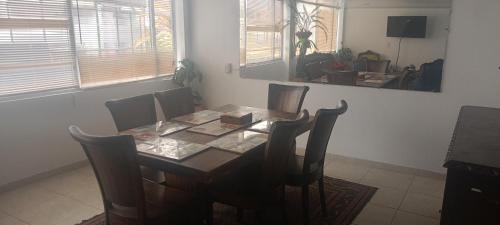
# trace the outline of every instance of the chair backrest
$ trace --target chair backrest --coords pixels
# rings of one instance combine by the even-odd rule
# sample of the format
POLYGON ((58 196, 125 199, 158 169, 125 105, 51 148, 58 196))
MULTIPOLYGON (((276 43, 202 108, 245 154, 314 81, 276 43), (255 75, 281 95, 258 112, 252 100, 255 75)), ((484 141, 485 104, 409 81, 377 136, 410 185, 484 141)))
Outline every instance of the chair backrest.
POLYGON ((157 92, 154 94, 160 105, 164 114, 165 118, 168 120, 172 118, 188 114, 193 113, 195 110, 192 92, 190 87, 183 87, 181 88, 177 88, 159 92, 157 92))
POLYGON ((336 71, 332 73, 329 73, 327 76, 328 83, 342 85, 356 85, 358 74, 358 72, 356 71, 336 71))
POLYGON ((285 183, 287 170, 288 160, 294 149, 296 135, 299 128, 305 125, 309 119, 309 115, 307 110, 303 110, 303 111, 296 121, 277 121, 271 126, 265 151, 263 166, 262 168, 261 191, 264 192, 272 191, 276 188, 285 183))
POLYGON ((115 123, 118 132, 146 125, 155 124, 157 120, 154 98, 152 94, 144 95, 121 99, 115 100, 110 100, 105 103, 106 106, 110 111, 115 123))
POLYGON ((358 60, 366 59, 368 60, 372 60, 376 61, 381 60, 381 55, 377 53, 370 50, 367 50, 367 51, 359 53, 358 56, 358 60))
POLYGON ((416 79, 418 71, 410 70, 406 69, 400 77, 399 80, 398 88, 404 90, 408 90, 410 87, 410 82, 411 82, 415 79, 416 79))
POLYGON ((418 89, 424 91, 430 91, 439 92, 441 89, 442 74, 443 70, 444 60, 440 59, 439 59, 430 63, 426 63, 422 64, 420 68, 421 74, 421 82, 418 89))
POLYGON ((333 128, 338 117, 340 115, 347 111, 348 106, 346 101, 342 100, 339 104, 336 109, 319 109, 316 114, 313 123, 309 136, 304 159, 303 172, 305 174, 309 174, 317 172, 322 172, 324 164, 325 156, 327 148, 333 128))
POLYGON ((389 60, 380 60, 376 61, 372 60, 366 60, 366 71, 369 72, 386 73, 388 72, 391 61, 389 60))
POLYGON ((116 129, 120 132, 126 130, 138 127, 157 123, 156 122, 156 111, 154 98, 152 94, 148 94, 127 98, 107 101, 105 104, 111 113, 115 122, 116 129))
POLYGON ((134 224, 141 224, 145 217, 145 206, 144 191, 139 166, 137 162, 137 156, 135 144, 133 137, 129 135, 121 136, 101 137, 93 136, 83 133, 77 126, 70 126, 69 131, 72 137, 80 143, 93 168, 100 187, 107 219, 111 218, 122 217, 138 221, 134 224))
POLYGON ((275 84, 269 84, 268 99, 268 109, 278 111, 290 113, 299 114, 302 107, 303 102, 306 95, 309 90, 309 86, 294 86, 275 84))

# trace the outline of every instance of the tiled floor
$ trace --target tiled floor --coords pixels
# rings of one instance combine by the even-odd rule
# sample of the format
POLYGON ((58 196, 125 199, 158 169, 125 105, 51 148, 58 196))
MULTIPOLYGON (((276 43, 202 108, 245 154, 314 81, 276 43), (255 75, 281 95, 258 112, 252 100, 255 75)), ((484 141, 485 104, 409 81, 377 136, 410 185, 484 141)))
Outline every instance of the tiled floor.
MULTIPOLYGON (((355 220, 353 225, 439 225, 439 211, 441 207, 444 185, 444 179, 430 176, 425 177, 408 172, 398 172, 393 169, 384 169, 366 164, 347 160, 335 159, 326 161, 325 175, 331 176, 363 184, 374 186, 379 188, 376 194, 355 220)), ((102 212, 102 203, 98 187, 91 168, 87 166, 82 168, 74 170, 27 185, 8 192, 0 193, 0 225, 72 225, 102 212)))

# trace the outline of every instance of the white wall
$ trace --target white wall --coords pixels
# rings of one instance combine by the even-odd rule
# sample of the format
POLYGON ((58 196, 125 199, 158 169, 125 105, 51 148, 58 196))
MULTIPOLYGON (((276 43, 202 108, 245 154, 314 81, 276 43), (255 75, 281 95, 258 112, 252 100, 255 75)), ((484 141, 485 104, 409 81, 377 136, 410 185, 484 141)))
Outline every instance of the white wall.
MULTIPOLYGON (((500 25, 498 27, 500 0, 453 0, 451 24, 443 82, 443 93, 431 93, 316 84, 307 84, 312 88, 305 100, 304 107, 313 112, 321 107, 333 107, 341 99, 346 99, 350 105, 348 112, 337 122, 328 151, 336 154, 440 172, 444 171, 441 166, 445 156, 460 106, 466 104, 500 107, 500 70, 498 69, 500 61, 500 25)), ((205 75, 203 92, 209 105, 216 106, 231 103, 262 107, 266 106, 268 81, 241 79, 237 70, 232 74, 224 74, 225 63, 239 64, 239 2, 232 0, 192 0, 191 5, 191 51, 189 56, 198 63, 205 75)))
POLYGON ((426 38, 406 38, 402 39, 400 57, 398 64, 401 68, 413 64, 418 68, 421 64, 434 61, 439 58, 445 58, 447 40, 450 14, 450 8, 392 8, 370 7, 347 7, 345 11, 343 47, 351 48, 354 54, 356 55, 367 50, 371 50, 381 54, 386 59, 390 59, 393 65, 396 63, 398 46, 400 38, 386 37, 387 23, 388 16, 427 16, 427 30, 426 38))
POLYGON ((110 114, 104 105, 105 100, 128 97, 166 89, 172 86, 171 81, 159 80, 148 81, 94 89, 68 94, 8 102, 0 102, 0 186, 41 173, 78 162, 86 159, 79 145, 71 139, 67 131, 68 125, 78 125, 86 132, 107 135, 115 134, 116 130, 110 114))

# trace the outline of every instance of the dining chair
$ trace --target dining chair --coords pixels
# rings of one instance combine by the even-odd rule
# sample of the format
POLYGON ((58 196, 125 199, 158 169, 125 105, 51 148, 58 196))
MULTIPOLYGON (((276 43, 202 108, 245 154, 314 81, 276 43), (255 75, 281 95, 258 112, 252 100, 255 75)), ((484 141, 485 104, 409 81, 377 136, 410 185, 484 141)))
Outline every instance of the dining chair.
MULTIPOLYGON (((152 94, 143 95, 127 98, 106 101, 105 105, 109 110, 111 114, 118 132, 120 132, 138 127, 155 124, 157 120, 154 98, 152 94)), ((142 173, 145 178, 158 183, 165 182, 165 177, 163 172, 143 166, 141 166, 142 173)))
POLYGON ((180 116, 192 113, 196 110, 195 109, 192 92, 190 87, 180 87, 182 88, 177 88, 159 92, 156 92, 154 95, 158 101, 161 107, 165 117, 168 120, 180 116))
POLYGON ((72 137, 80 143, 86 155, 90 162, 96 176, 101 192, 106 220, 106 225, 126 225, 173 224, 181 224, 194 223, 198 218, 191 216, 192 219, 183 216, 194 213, 200 215, 196 207, 196 198, 193 194, 154 183, 142 178, 137 159, 136 147, 134 138, 130 135, 102 137, 94 136, 85 133, 75 126, 70 126, 69 131, 72 137))
POLYGON ((326 150, 333 128, 338 116, 346 112, 348 107, 347 103, 343 99, 339 104, 337 108, 333 109, 319 109, 316 114, 313 123, 309 136, 304 157, 292 153, 289 161, 288 168, 286 185, 300 187, 302 188, 302 207, 304 224, 309 224, 309 186, 317 181, 318 182, 320 199, 322 213, 325 217, 327 214, 323 180, 323 173, 326 150))
POLYGON ((109 110, 113 118, 116 127, 119 132, 142 126, 155 124, 157 120, 154 98, 152 94, 143 95, 127 98, 106 101, 105 105, 109 110))
POLYGON ((250 169, 244 169, 215 180, 209 188, 209 199, 208 212, 209 224, 212 224, 212 206, 214 201, 233 206, 238 209, 238 218, 242 217, 244 209, 256 210, 259 219, 262 219, 261 215, 267 208, 273 206, 281 208, 285 220, 286 219, 285 198, 285 187, 288 159, 292 153, 297 130, 308 122, 309 116, 307 109, 302 111, 297 120, 291 121, 278 121, 273 124, 270 130, 264 152, 264 158, 261 164, 253 164, 250 169))
POLYGON ((269 84, 268 97, 268 109, 277 111, 290 113, 299 114, 302 107, 303 102, 306 95, 309 90, 309 86, 294 86, 275 84, 269 84))
POLYGON ((389 68, 391 61, 389 60, 376 60, 378 61, 372 60, 365 60, 366 64, 366 72, 389 73, 389 68))

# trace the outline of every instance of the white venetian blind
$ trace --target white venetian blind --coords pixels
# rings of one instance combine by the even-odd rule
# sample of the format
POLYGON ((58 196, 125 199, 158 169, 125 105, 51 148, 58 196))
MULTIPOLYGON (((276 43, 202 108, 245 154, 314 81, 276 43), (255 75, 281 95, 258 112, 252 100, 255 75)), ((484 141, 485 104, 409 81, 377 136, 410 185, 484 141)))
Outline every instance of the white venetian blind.
POLYGON ((173 26, 172 0, 77 0, 73 0, 73 13, 80 77, 82 87, 103 85, 150 78, 161 75, 171 74, 175 69, 175 44, 173 26))
POLYGON ((7 95, 72 87, 79 85, 75 70, 75 62, 70 33, 70 7, 67 0, 0 0, 0 95, 7 95))
POLYGON ((283 15, 283 1, 275 0, 240 0, 240 60, 242 65, 270 61, 276 59, 280 59, 282 56, 282 37, 283 15))

